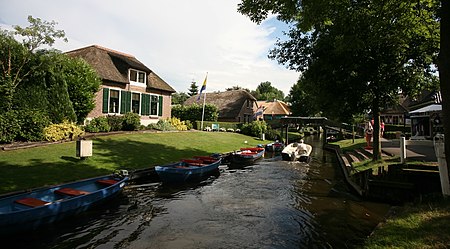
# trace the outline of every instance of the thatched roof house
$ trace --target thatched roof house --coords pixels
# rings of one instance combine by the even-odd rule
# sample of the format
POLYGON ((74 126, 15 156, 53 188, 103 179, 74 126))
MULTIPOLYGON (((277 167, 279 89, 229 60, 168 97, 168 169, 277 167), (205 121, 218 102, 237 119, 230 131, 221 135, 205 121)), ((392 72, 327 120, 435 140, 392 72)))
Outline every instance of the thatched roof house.
MULTIPOLYGON (((218 121, 225 122, 250 122, 254 120, 254 114, 257 108, 256 100, 251 94, 244 90, 231 90, 231 91, 208 93, 206 93, 206 103, 216 105, 219 110, 219 116, 218 121)), ((198 96, 199 95, 195 95, 186 100, 184 104, 186 105, 190 105, 195 103, 199 104, 203 104, 203 95, 201 96, 201 100, 197 102, 198 96)))
POLYGON ((290 106, 286 103, 282 101, 276 100, 272 100, 274 101, 257 101, 258 108, 259 107, 263 107, 264 111, 263 112, 263 119, 266 120, 272 120, 291 115, 290 106))
POLYGON ((145 125, 149 123, 155 122, 160 118, 170 117, 171 113, 170 105, 171 103, 171 94, 176 92, 173 88, 150 69, 132 55, 113 50, 96 45, 90 46, 67 52, 69 56, 82 58, 94 68, 102 80, 102 88, 97 94, 95 109, 88 116, 88 118, 93 118, 98 116, 122 114, 129 112, 133 112, 138 113, 141 117, 141 123, 145 125))

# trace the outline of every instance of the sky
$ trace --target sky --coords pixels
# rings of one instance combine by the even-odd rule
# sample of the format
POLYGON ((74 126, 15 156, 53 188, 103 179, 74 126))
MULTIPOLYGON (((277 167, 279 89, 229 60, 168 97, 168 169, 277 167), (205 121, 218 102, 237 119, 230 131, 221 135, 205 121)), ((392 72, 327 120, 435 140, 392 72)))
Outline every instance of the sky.
POLYGON ((238 0, 129 0, 125 1, 113 0, 82 0, 72 1, 50 0, 0 0, 0 26, 6 28, 16 25, 24 27, 29 25, 27 19, 29 15, 44 20, 57 22, 56 29, 65 31, 68 42, 57 41, 53 47, 64 52, 92 45, 97 45, 133 55, 140 61, 157 74, 178 92, 187 92, 193 80, 201 87, 208 72, 206 92, 222 91, 234 85, 253 90, 262 82, 269 81, 275 87, 287 94, 299 77, 299 73, 288 69, 267 57, 269 51, 274 45, 278 37, 283 39, 282 30, 287 31, 287 26, 279 22, 273 16, 259 25, 251 22, 249 18, 237 12, 238 0))

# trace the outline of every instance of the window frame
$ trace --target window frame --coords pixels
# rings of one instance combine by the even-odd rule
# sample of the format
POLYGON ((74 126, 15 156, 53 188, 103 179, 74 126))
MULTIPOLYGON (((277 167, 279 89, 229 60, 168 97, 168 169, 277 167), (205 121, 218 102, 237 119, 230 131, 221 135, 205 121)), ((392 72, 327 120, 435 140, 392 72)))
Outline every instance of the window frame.
POLYGON ((144 71, 131 68, 128 71, 128 79, 131 85, 145 87, 147 86, 147 73, 144 71), (134 71, 136 72, 136 81, 131 80, 131 75, 133 70, 134 71), (143 73, 144 75, 144 79, 143 77, 144 82, 139 82, 139 74, 140 74, 143 73))
POLYGON ((138 110, 137 114, 140 115, 141 115, 141 110, 142 112, 141 108, 142 98, 142 93, 140 92, 130 91, 131 93, 131 98, 130 102, 131 100, 130 106, 131 104, 131 108, 130 108, 132 113, 136 113, 133 110, 133 96, 134 94, 138 94, 139 95, 138 110))
POLYGON ((111 114, 116 115, 120 114, 121 108, 121 89, 117 88, 108 88, 108 106, 108 113, 106 114, 111 114), (118 99, 119 99, 118 103, 117 112, 110 112, 111 98, 111 91, 117 91, 118 93, 118 99))

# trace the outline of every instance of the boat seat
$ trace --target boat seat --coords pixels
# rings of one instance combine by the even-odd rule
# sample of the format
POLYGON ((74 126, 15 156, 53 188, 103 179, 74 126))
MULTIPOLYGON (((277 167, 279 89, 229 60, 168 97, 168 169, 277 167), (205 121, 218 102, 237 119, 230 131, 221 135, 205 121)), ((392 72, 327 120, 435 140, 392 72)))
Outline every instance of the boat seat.
POLYGON ((54 191, 54 192, 61 195, 74 196, 78 196, 88 194, 91 192, 69 188, 62 188, 60 189, 54 191))
POLYGON ((189 164, 197 163, 201 163, 204 161, 197 159, 181 159, 181 161, 189 164))
POLYGON ((96 182, 102 185, 109 186, 113 185, 119 182, 117 180, 109 179, 105 179, 103 180, 97 180, 96 182))
POLYGON ((44 206, 50 204, 50 202, 44 201, 43 200, 29 197, 27 198, 26 198, 15 200, 15 202, 20 204, 23 205, 30 207, 37 207, 44 206))

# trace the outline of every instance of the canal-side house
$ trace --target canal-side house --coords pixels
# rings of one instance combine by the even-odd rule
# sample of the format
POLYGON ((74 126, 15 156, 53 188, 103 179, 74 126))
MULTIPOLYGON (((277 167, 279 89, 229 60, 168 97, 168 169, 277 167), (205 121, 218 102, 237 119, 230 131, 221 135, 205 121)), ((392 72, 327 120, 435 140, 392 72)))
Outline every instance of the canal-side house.
POLYGON ((429 91, 425 90, 419 95, 414 97, 408 96, 399 96, 399 100, 397 104, 385 106, 380 115, 385 124, 402 125, 411 126, 411 139, 416 139, 420 140, 425 139, 431 139, 435 134, 443 132, 442 120, 442 112, 440 92, 438 91, 429 91))
POLYGON ((443 134, 443 123, 444 121, 442 113, 442 104, 441 106, 442 99, 440 91, 435 91, 431 92, 425 92, 420 100, 412 104, 410 108, 411 110, 409 113, 411 121, 411 139, 421 140, 424 139, 431 139, 438 134, 443 134))
POLYGON ((283 117, 289 116, 292 114, 290 108, 290 106, 286 103, 282 101, 276 100, 272 100, 274 101, 257 101, 257 103, 258 107, 263 109, 263 112, 262 116, 258 116, 258 118, 261 118, 266 121, 274 121, 279 120, 283 117))
POLYGON ((380 115, 381 120, 385 122, 385 124, 400 125, 404 125, 409 121, 407 120, 409 109, 408 105, 409 103, 409 98, 404 97, 400 95, 399 98, 398 103, 392 104, 387 104, 383 109, 380 115))
MULTIPOLYGON (((206 93, 205 103, 210 104, 217 106, 219 110, 218 122, 232 122, 245 123, 250 122, 256 119, 254 115, 257 108, 257 101, 251 94, 244 90, 230 90, 230 91, 206 93)), ((198 97, 198 94, 191 97, 184 102, 185 105, 191 105, 195 103, 200 105, 203 104, 203 93, 199 101, 197 101, 198 97)))
POLYGON ((94 109, 87 115, 87 120, 100 116, 113 115, 121 115, 130 112, 136 113, 140 115, 142 125, 147 125, 151 123, 155 123, 161 118, 167 118, 171 116, 171 93, 177 92, 153 71, 138 60, 132 55, 95 45, 90 46, 67 52, 65 53, 69 56, 82 58, 94 68, 102 80, 101 90, 97 92, 95 100, 96 104, 94 109))

